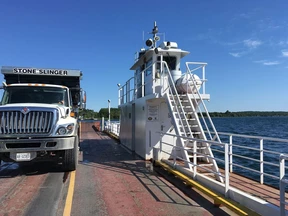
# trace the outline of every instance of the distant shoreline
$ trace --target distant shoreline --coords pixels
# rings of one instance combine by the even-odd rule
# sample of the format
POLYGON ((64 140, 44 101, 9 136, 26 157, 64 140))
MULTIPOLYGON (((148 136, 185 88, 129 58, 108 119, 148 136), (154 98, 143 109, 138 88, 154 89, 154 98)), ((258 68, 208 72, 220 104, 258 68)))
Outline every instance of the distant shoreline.
MULTIPOLYGON (((227 110, 226 112, 209 112, 210 117, 265 117, 282 116, 288 116, 288 112, 284 111, 247 111, 235 112, 231 112, 227 110)), ((206 116, 204 112, 203 115, 204 116, 206 116)))

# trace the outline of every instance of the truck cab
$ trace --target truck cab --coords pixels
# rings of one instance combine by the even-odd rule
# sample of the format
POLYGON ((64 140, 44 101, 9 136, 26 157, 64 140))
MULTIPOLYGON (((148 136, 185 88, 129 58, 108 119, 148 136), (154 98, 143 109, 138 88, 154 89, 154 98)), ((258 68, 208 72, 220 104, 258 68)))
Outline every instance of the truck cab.
POLYGON ((0 161, 32 162, 41 161, 48 161, 60 163, 65 171, 75 170, 77 165, 80 129, 79 127, 78 116, 79 109, 85 108, 86 100, 86 92, 80 88, 80 81, 82 77, 82 72, 77 70, 67 70, 34 68, 2 67, 1 71, 6 81, 2 87, 4 90, 0 106, 0 161))

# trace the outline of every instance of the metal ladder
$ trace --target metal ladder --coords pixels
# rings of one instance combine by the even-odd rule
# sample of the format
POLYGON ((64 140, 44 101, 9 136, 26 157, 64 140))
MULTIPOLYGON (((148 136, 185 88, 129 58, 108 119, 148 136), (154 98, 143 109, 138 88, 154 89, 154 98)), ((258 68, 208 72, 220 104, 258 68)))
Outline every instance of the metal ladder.
MULTIPOLYGON (((168 90, 164 95, 166 99, 171 116, 172 117, 176 134, 182 137, 189 137, 199 139, 204 141, 202 142, 196 142, 196 149, 194 149, 194 142, 190 140, 186 140, 185 138, 180 138, 181 147, 183 147, 181 152, 183 159, 187 161, 191 161, 196 155, 197 161, 197 165, 203 168, 208 173, 214 173, 215 177, 218 181, 223 182, 223 178, 218 174, 220 174, 218 166, 216 160, 215 160, 209 143, 205 142, 207 138, 203 129, 198 113, 198 111, 207 130, 209 130, 207 123, 200 109, 200 104, 203 104, 208 120, 212 125, 212 129, 216 135, 212 138, 210 131, 208 131, 209 137, 212 140, 216 139, 216 140, 221 142, 216 130, 210 117, 203 100, 198 90, 197 89, 197 94, 178 94, 175 86, 174 82, 169 82, 173 84, 170 84, 168 90), (193 152, 197 153, 195 156, 193 152)), ((185 162, 186 167, 193 171, 194 166, 190 163, 185 162)), ((169 70, 169 79, 173 80, 169 70)), ((193 80, 194 78, 188 70, 193 80)), ((193 82, 196 87, 195 79, 193 82)))

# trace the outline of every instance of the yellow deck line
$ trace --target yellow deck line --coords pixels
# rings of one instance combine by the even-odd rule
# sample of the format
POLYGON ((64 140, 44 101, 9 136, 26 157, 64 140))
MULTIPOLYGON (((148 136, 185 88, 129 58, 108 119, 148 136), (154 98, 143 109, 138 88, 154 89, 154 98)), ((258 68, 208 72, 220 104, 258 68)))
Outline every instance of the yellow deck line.
POLYGON ((230 200, 219 195, 203 186, 186 176, 180 172, 173 169, 170 166, 159 161, 155 161, 156 164, 161 166, 167 170, 168 172, 172 173, 180 178, 188 184, 196 188, 210 197, 214 200, 214 204, 217 205, 221 204, 225 206, 231 210, 232 211, 240 215, 246 216, 249 215, 257 216, 260 215, 256 213, 251 210, 247 209, 239 204, 235 203, 233 202, 235 201, 230 200))
POLYGON ((72 205, 74 189, 75 183, 75 179, 76 171, 73 171, 70 173, 71 177, 70 175, 70 180, 67 196, 64 209, 63 216, 70 216, 71 214, 72 205))

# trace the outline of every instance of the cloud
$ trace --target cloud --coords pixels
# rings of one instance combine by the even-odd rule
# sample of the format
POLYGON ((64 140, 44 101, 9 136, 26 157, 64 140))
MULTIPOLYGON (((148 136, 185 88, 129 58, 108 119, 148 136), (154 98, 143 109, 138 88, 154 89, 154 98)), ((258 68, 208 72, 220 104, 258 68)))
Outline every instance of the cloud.
POLYGON ((270 61, 268 62, 264 62, 263 65, 271 66, 272 65, 277 65, 281 63, 278 61, 270 61))
POLYGON ((239 44, 243 43, 241 42, 243 41, 228 42, 223 42, 219 41, 218 43, 225 46, 233 46, 239 44))
POLYGON ((288 40, 284 41, 286 40, 281 40, 278 44, 278 45, 283 46, 288 45, 288 40))
POLYGON ((230 52, 229 54, 234 57, 238 58, 243 56, 249 52, 246 51, 243 51, 239 52, 230 52))
POLYGON ((279 61, 270 61, 264 60, 261 60, 257 61, 253 61, 256 63, 260 63, 266 66, 269 66, 281 64, 279 61))
POLYGON ((259 40, 254 40, 248 39, 243 41, 244 45, 250 48, 256 48, 262 44, 263 43, 259 40))
MULTIPOLYGON (((262 44, 262 41, 258 40, 254 40, 249 39, 245 40, 238 42, 229 42, 231 43, 226 42, 225 45, 233 46, 238 44, 240 43, 245 45, 243 46, 249 47, 247 48, 243 48, 239 49, 243 51, 237 52, 230 52, 229 54, 234 57, 237 58, 242 57, 244 55, 250 53, 248 52, 252 52, 252 50, 256 48, 262 44)), ((222 44, 224 45, 223 42, 222 44)))
POLYGON ((242 53, 238 52, 239 53, 229 53, 230 55, 237 58, 242 56, 242 53))
POLYGON ((238 15, 240 18, 244 18, 247 19, 251 17, 251 14, 249 13, 242 13, 238 15))
POLYGON ((282 57, 288 57, 288 50, 282 50, 282 57))

